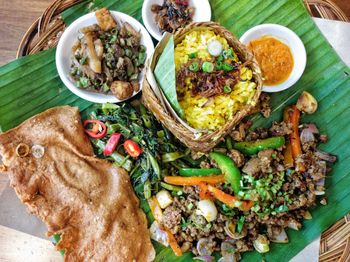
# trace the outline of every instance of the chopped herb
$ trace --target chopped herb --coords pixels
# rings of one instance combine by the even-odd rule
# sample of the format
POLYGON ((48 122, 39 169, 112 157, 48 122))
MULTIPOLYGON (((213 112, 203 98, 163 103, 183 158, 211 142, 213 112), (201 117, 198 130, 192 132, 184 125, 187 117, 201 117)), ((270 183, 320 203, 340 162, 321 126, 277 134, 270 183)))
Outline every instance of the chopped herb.
POLYGON ((227 85, 225 85, 224 88, 224 93, 228 94, 229 93, 232 91, 231 87, 227 85))
POLYGON ((188 54, 188 56, 190 59, 197 58, 198 55, 197 52, 193 52, 193 53, 188 54))
POLYGON ((283 205, 282 205, 276 208, 275 211, 276 212, 280 213, 281 212, 285 212, 289 211, 289 209, 285 204, 283 205))
POLYGON ((190 211, 193 207, 193 203, 189 203, 187 206, 187 207, 190 211))
POLYGON ((231 64, 225 63, 223 63, 222 68, 225 72, 232 71, 234 68, 231 64))
POLYGON ((195 72, 199 71, 199 64, 197 62, 193 62, 193 63, 189 65, 189 70, 193 72, 195 72))
POLYGON ((214 64, 210 62, 207 61, 203 63, 202 66, 202 70, 207 73, 209 73, 213 72, 214 68, 214 64))
POLYGON ((181 217, 181 226, 182 230, 185 230, 188 226, 188 225, 192 223, 190 221, 186 221, 184 217, 181 217))
POLYGON ((237 223, 237 232, 240 233, 241 233, 242 230, 244 225, 245 220, 245 216, 241 216, 237 223))
POLYGON ((230 47, 230 49, 225 50, 222 52, 222 56, 226 59, 231 58, 233 58, 233 51, 230 47))

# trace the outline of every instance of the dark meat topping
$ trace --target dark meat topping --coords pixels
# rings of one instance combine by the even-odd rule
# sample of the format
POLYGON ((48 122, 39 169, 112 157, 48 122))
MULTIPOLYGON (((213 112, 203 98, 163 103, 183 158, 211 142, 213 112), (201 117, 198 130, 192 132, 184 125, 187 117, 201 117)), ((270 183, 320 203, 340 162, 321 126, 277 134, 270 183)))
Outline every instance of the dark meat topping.
POLYGON ((230 86, 232 89, 236 83, 240 80, 240 71, 241 65, 233 61, 233 65, 234 71, 226 72, 222 70, 216 71, 215 70, 211 73, 201 72, 203 71, 194 72, 189 69, 189 66, 194 63, 198 63, 199 68, 202 68, 203 61, 199 59, 192 59, 188 64, 183 65, 177 73, 176 78, 176 82, 179 90, 178 95, 181 96, 181 88, 186 85, 185 80, 189 77, 192 85, 192 96, 200 95, 200 96, 209 98, 213 96, 223 94, 224 92, 224 86, 230 86))
POLYGON ((179 27, 183 27, 192 21, 193 16, 195 11, 193 7, 189 7, 188 1, 184 0, 165 0, 162 5, 155 4, 151 6, 151 12, 156 13, 155 20, 159 28, 162 33, 166 31, 172 33, 174 33, 179 27))

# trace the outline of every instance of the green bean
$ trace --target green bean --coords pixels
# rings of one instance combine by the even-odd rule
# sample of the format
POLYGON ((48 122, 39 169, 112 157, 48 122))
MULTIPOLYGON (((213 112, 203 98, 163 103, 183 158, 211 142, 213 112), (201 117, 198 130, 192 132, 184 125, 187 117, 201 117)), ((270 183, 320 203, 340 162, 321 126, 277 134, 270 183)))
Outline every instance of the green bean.
POLYGON ((176 186, 171 185, 164 182, 162 182, 160 183, 161 187, 162 187, 166 189, 171 191, 178 192, 183 190, 182 187, 176 186))
POLYGON ((233 149, 232 140, 232 139, 229 135, 225 137, 227 138, 225 139, 226 143, 226 147, 228 150, 232 150, 233 149))
POLYGON ((162 157, 162 162, 165 163, 171 162, 176 160, 185 156, 185 155, 177 151, 169 153, 167 153, 163 154, 162 157))
POLYGON ((151 184, 149 180, 147 179, 144 184, 144 196, 147 200, 148 199, 151 197, 151 184))
POLYGON ((147 157, 148 155, 148 160, 150 161, 152 168, 155 174, 157 175, 158 179, 160 179, 161 171, 160 167, 157 161, 152 154, 148 152, 147 157))

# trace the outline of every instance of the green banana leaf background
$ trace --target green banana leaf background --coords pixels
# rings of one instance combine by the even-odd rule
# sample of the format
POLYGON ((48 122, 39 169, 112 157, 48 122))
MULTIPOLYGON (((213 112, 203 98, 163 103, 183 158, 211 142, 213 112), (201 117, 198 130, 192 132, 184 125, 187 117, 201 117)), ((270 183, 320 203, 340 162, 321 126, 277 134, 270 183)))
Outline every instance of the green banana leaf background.
MULTIPOLYGON (((326 195, 328 199, 328 206, 319 206, 311 211, 313 219, 305 222, 302 230, 298 231, 288 230, 289 244, 272 244, 270 253, 263 256, 254 251, 243 255, 243 261, 288 261, 325 230, 350 211, 350 148, 349 144, 350 136, 350 70, 340 59, 317 28, 307 12, 301 0, 211 0, 212 20, 217 21, 239 37, 252 26, 263 23, 277 23, 288 27, 298 34, 304 43, 307 51, 307 65, 303 76, 294 86, 286 91, 272 95, 272 117, 266 120, 257 115, 253 117, 255 126, 269 126, 272 121, 281 119, 282 111, 285 106, 295 102, 301 91, 306 90, 312 93, 319 102, 319 109, 315 114, 303 117, 301 121, 317 123, 321 133, 329 134, 330 140, 327 144, 323 144, 321 148, 338 156, 338 161, 331 174, 326 180, 326 195)), ((77 106, 85 113, 92 109, 94 105, 77 97, 67 89, 59 79, 55 65, 55 49, 51 49, 32 56, 21 58, 0 68, 0 127, 3 132, 16 126, 29 117, 55 106, 67 104, 77 106)), ((62 16, 67 25, 82 15, 95 10, 100 7, 106 7, 126 13, 141 21, 141 9, 143 1, 139 0, 128 1, 124 0, 96 0, 84 2, 65 11, 62 16)), ((191 254, 186 254, 179 259, 175 257, 170 249, 155 245, 158 254, 155 261, 191 261, 191 254)))

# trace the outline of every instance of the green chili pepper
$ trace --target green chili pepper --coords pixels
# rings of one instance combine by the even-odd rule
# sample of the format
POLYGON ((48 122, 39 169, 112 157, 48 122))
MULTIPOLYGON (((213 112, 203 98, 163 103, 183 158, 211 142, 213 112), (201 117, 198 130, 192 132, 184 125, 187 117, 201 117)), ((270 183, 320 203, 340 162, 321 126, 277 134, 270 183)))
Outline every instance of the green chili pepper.
POLYGON ((197 72, 199 69, 199 64, 197 62, 193 62, 193 63, 189 65, 189 70, 193 72, 197 72))
POLYGON ((213 72, 214 68, 214 64, 210 62, 207 61, 203 63, 202 66, 202 70, 205 72, 209 73, 213 72))
POLYGON ((222 171, 220 169, 216 168, 202 168, 204 169, 196 168, 182 168, 180 169, 179 170, 179 174, 182 176, 190 177, 193 176, 203 176, 218 175, 222 174, 222 171))
POLYGON ((285 144, 285 139, 282 135, 278 137, 273 137, 261 140, 245 142, 242 142, 234 143, 233 147, 243 153, 247 155, 252 155, 256 154, 260 151, 267 149, 276 149, 280 147, 285 144))
POLYGON ((230 86, 226 85, 225 84, 223 91, 224 89, 224 93, 226 93, 226 94, 231 92, 232 90, 230 86))
POLYGON ((224 71, 229 72, 227 71, 232 71, 233 70, 233 66, 227 63, 223 63, 222 68, 224 71))
POLYGON ((197 58, 198 55, 197 52, 193 52, 193 53, 188 54, 188 56, 190 59, 197 58))
POLYGON ((233 190, 235 195, 237 195, 240 190, 240 185, 241 175, 240 171, 236 166, 232 159, 229 157, 221 153, 217 152, 211 152, 209 155, 211 159, 213 159, 221 170, 225 177, 226 182, 231 185, 231 187, 233 190))

